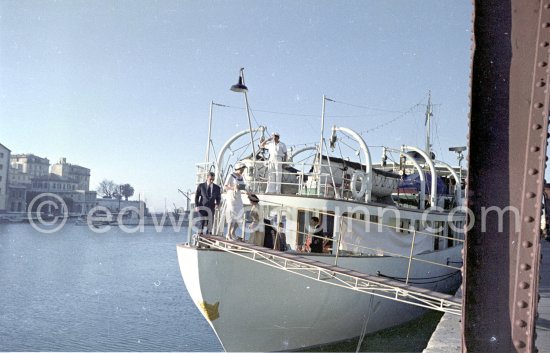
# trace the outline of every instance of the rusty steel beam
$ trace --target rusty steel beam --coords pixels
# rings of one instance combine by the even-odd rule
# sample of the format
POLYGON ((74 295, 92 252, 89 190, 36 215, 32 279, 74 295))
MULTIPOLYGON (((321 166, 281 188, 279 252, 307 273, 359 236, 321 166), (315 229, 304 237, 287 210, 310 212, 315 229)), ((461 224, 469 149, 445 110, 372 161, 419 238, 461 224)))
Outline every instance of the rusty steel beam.
POLYGON ((539 281, 541 201, 543 192, 548 122, 548 69, 550 41, 550 0, 475 0, 474 44, 469 145, 469 168, 467 184, 467 204, 474 216, 464 251, 463 320, 462 352, 535 352, 535 323, 539 281))

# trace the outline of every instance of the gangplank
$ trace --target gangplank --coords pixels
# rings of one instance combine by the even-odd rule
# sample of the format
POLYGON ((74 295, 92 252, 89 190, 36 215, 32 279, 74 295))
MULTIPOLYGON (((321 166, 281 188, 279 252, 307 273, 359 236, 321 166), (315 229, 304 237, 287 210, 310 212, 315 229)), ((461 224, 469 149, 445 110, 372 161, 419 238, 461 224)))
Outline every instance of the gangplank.
POLYGON ((400 302, 456 315, 461 315, 461 301, 453 296, 404 284, 398 281, 371 275, 335 266, 310 259, 306 256, 276 251, 242 242, 233 241, 217 236, 195 236, 195 245, 200 248, 208 248, 223 251, 282 270, 332 285, 338 286, 349 289, 400 302))

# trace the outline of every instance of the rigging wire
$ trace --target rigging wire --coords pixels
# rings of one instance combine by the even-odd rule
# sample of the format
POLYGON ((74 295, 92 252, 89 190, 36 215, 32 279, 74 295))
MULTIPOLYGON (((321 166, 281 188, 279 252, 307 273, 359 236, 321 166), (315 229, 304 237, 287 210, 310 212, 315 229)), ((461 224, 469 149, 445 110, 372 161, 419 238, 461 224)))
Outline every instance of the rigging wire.
POLYGON ((379 129, 393 123, 394 122, 401 119, 410 114, 417 108, 424 105, 422 104, 424 101, 426 99, 427 95, 426 95, 417 103, 404 112, 399 112, 401 113, 392 119, 375 126, 376 127, 359 132, 360 135, 363 135, 365 133, 371 132, 375 130, 379 129))
POLYGON ((358 342, 358 344, 356 348, 356 353, 358 353, 359 352, 363 342, 365 336, 367 331, 367 326, 370 319, 370 317, 373 315, 369 315, 372 310, 372 306, 373 300, 374 295, 371 295, 370 297, 368 309, 366 313, 364 315, 365 320, 362 329, 358 342))
POLYGON ((397 113, 402 113, 402 111, 391 110, 376 108, 349 103, 344 102, 331 99, 331 101, 335 103, 353 107, 358 108, 376 111, 382 112, 397 113))

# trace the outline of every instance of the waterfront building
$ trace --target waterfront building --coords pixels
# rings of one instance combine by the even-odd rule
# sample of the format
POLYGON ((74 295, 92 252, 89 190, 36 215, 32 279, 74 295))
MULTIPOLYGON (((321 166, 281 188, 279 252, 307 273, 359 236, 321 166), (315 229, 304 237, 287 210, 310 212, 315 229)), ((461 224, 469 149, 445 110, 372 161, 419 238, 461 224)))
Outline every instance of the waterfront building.
POLYGON ((22 164, 12 164, 8 171, 8 189, 7 212, 25 212, 27 207, 26 193, 31 190, 31 179, 29 174, 22 171, 22 164))
POLYGON ((7 206, 8 182, 9 184, 8 175, 10 156, 11 151, 6 147, 0 143, 0 213, 6 212, 7 206))
MULTIPOLYGON (((49 175, 32 178, 32 184, 31 191, 28 195, 27 199, 32 199, 44 193, 52 193, 57 195, 62 199, 66 206, 69 213, 74 214, 82 214, 87 212, 98 204, 96 203, 97 193, 93 191, 79 189, 81 184, 76 180, 72 178, 60 176, 51 172, 49 175)), ((59 207, 59 212, 63 212, 63 209, 59 207)), ((59 203, 59 200, 53 200, 54 202, 59 203)))
POLYGON ((7 203, 6 207, 8 212, 25 212, 27 207, 26 197, 27 195, 27 191, 30 189, 29 186, 20 184, 19 185, 15 184, 9 184, 7 188, 7 203))
POLYGON ((66 162, 66 158, 62 157, 58 163, 52 165, 51 169, 51 173, 62 177, 69 178, 77 182, 76 190, 81 190, 88 191, 90 182, 90 169, 77 165, 71 164, 66 162))
MULTIPOLYGON (((10 167, 6 175, 2 177, 2 155, 0 150, 0 210, 2 210, 2 190, 7 193, 4 209, 9 212, 25 212, 31 203, 33 213, 41 202, 32 202, 37 197, 56 202, 61 206, 61 202, 54 197, 40 195, 46 193, 51 193, 60 197, 63 201, 68 212, 72 214, 81 214, 86 213, 97 205, 97 192, 89 190, 90 176, 90 169, 65 162, 67 158, 61 158, 59 162, 51 165, 51 173, 49 159, 30 154, 14 154, 4 153, 6 160, 5 165, 10 167), (8 185, 2 185, 2 178, 8 185)), ((60 206, 57 210, 49 208, 48 212, 61 213, 64 209, 60 206)))
POLYGON ((28 174, 30 178, 42 176, 49 174, 49 170, 50 164, 49 159, 45 158, 39 157, 33 154, 13 154, 10 158, 11 168, 19 168, 24 173, 28 174))

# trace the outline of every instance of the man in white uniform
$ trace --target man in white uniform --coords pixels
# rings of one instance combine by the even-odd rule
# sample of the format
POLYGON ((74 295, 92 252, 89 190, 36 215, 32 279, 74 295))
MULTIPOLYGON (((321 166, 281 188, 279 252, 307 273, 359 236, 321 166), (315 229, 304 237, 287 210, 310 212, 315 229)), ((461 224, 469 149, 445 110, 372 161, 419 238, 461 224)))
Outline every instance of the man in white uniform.
POLYGON ((266 193, 272 193, 281 194, 281 184, 283 167, 282 162, 285 162, 287 158, 287 149, 285 144, 280 141, 280 133, 274 132, 271 137, 260 144, 260 148, 267 148, 269 152, 268 181, 266 193))

